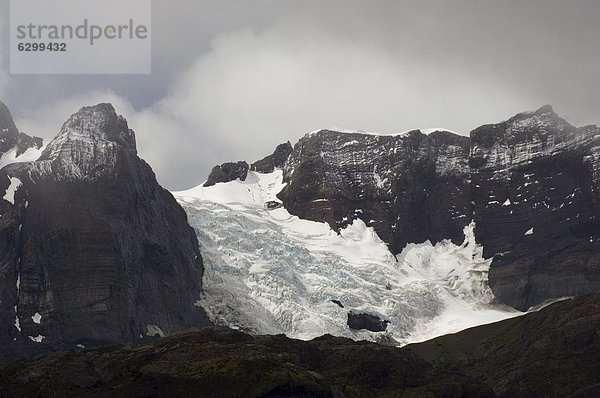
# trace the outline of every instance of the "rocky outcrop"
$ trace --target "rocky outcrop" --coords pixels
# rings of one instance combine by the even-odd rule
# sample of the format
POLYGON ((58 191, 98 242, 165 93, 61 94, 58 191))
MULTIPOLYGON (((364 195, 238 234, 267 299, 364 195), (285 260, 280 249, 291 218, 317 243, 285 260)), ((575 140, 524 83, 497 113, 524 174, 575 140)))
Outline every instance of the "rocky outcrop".
POLYGON ((350 329, 357 330, 368 330, 374 332, 381 332, 386 330, 388 325, 389 321, 382 319, 378 316, 373 314, 359 311, 352 310, 348 312, 348 316, 347 323, 350 329))
POLYGON ((262 173, 269 173, 273 172, 277 168, 282 168, 293 150, 291 143, 288 140, 288 142, 278 145, 275 150, 272 154, 252 164, 249 168, 253 171, 256 171, 262 173))
POLYGON ((292 147, 290 142, 278 145, 272 154, 250 165, 244 161, 233 162, 229 162, 214 166, 206 181, 203 186, 208 187, 213 186, 218 183, 224 183, 237 180, 245 181, 250 170, 262 173, 271 173, 277 168, 282 168, 292 151, 292 147))
POLYGON ((43 139, 39 137, 33 137, 26 135, 28 134, 20 133, 19 134, 16 141, 15 147, 16 149, 16 158, 25 153, 28 149, 33 148, 40 149, 43 145, 43 139))
POLYGON ((220 165, 215 166, 212 170, 203 186, 206 187, 212 186, 218 183, 223 183, 233 181, 238 179, 241 181, 245 181, 249 170, 249 165, 244 161, 240 161, 236 162, 230 162, 224 163, 220 165))
POLYGON ((288 184, 278 196, 290 213, 306 219, 326 222, 336 229, 346 226, 356 218, 362 219, 368 226, 372 226, 381 238, 388 243, 392 252, 397 253, 408 243, 449 239, 458 244, 464 239, 463 228, 470 222, 473 209, 469 177, 470 171, 468 164, 469 148, 469 138, 443 131, 437 131, 427 135, 417 130, 398 135, 371 135, 322 130, 305 135, 296 145, 284 168, 284 181, 288 184))
POLYGON ((10 164, 0 171, 0 192, 7 192, 0 204, 0 345, 5 348, 0 354, 0 361, 48 349, 110 343, 134 343, 150 336, 168 334, 181 329, 209 324, 204 312, 194 304, 201 294, 203 265, 195 234, 187 222, 186 214, 168 191, 159 186, 150 167, 137 156, 134 133, 109 104, 85 107, 68 119, 57 136, 50 142, 36 162, 10 164))

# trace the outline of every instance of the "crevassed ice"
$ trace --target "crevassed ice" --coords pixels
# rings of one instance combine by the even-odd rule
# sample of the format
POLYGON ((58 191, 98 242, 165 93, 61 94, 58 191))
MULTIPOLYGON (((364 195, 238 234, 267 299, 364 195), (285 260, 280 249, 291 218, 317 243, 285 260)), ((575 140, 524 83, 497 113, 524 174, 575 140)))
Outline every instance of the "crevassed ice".
POLYGON ((325 223, 303 220, 291 215, 283 208, 268 211, 263 204, 268 200, 277 200, 276 195, 283 187, 281 169, 269 174, 250 172, 246 180, 218 184, 207 188, 201 187, 174 193, 188 214, 189 222, 197 232, 205 265, 204 292, 198 303, 203 307, 214 322, 256 333, 284 333, 293 338, 310 339, 327 333, 356 339, 381 340, 400 344, 413 342, 522 314, 512 309, 492 304, 493 296, 486 283, 490 260, 483 259, 482 248, 475 243, 473 222, 465 228, 465 242, 460 246, 450 242, 410 244, 395 258, 373 230, 358 218, 338 234, 325 223), (350 330, 346 324, 348 311, 353 309, 379 314, 391 322, 383 333, 350 330), (330 300, 337 300, 344 304, 342 308, 330 300))

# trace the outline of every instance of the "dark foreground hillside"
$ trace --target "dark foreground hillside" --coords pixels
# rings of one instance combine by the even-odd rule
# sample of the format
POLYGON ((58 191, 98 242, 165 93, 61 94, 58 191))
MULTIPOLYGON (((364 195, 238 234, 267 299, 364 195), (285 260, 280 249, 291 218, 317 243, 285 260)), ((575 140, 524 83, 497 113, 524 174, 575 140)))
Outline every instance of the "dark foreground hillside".
POLYGON ((13 364, 0 371, 0 397, 100 396, 177 397, 190 396, 213 397, 367 397, 372 396, 443 397, 475 397, 504 396, 511 397, 562 396, 593 397, 600 392, 594 385, 600 382, 600 295, 591 295, 554 304, 537 313, 471 329, 400 349, 328 336, 305 342, 280 336, 250 336, 238 331, 220 328, 189 331, 158 340, 149 345, 136 347, 117 347, 50 354, 34 361, 13 364))
POLYGON ((436 369, 449 371, 454 370, 470 375, 492 386, 497 395, 509 397, 564 397, 576 392, 575 397, 600 397, 600 293, 560 302, 528 315, 470 329, 451 335, 443 336, 423 343, 411 345, 403 349, 412 351, 434 365, 436 369))

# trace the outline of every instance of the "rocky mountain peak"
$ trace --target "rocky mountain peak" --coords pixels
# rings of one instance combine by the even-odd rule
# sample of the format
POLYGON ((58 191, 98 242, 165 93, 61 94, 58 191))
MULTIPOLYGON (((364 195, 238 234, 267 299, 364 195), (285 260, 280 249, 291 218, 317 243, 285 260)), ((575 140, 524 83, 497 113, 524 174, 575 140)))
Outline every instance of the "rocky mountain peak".
POLYGON ((470 163, 475 168, 495 167, 499 164, 504 164, 509 167, 523 164, 535 159, 582 145, 593 138, 593 134, 589 134, 584 131, 573 126, 555 113, 550 105, 546 105, 534 111, 520 113, 503 122, 481 126, 471 132, 472 149, 470 163))
POLYGON ((84 107, 70 117, 63 125, 59 133, 49 144, 42 154, 39 160, 54 160, 58 159, 71 160, 76 162, 98 160, 99 155, 109 155, 118 150, 124 150, 132 154, 136 154, 136 145, 134 132, 128 128, 127 122, 122 116, 117 114, 113 106, 107 103, 102 103, 94 106, 84 107))
POLYGON ((117 114, 112 105, 104 103, 93 106, 84 107, 68 118, 57 135, 46 147, 37 161, 32 166, 33 175, 39 178, 51 176, 63 179, 87 179, 92 180, 102 177, 114 177, 117 173, 128 170, 129 166, 137 157, 135 134, 128 126, 127 122, 123 116, 117 114))
POLYGON ((508 120, 508 133, 517 133, 526 131, 530 129, 553 129, 557 132, 570 131, 575 128, 555 113, 551 105, 545 105, 534 111, 521 113, 516 115, 508 120))
POLYGON ((83 108, 68 119, 37 161, 9 164, 0 171, 0 192, 10 192, 12 201, 0 200, 0 325, 0 345, 0 362, 57 348, 109 343, 131 343, 208 323, 202 310, 194 305, 202 290, 203 265, 196 236, 187 222, 185 213, 170 193, 159 185, 150 166, 136 155, 134 134, 123 117, 118 115, 110 103, 83 108))

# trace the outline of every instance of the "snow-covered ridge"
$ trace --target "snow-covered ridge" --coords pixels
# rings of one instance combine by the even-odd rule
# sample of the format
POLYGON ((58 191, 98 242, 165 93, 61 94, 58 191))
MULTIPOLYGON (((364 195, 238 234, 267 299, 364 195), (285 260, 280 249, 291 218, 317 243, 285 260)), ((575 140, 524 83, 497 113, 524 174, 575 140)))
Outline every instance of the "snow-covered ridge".
POLYGON ((325 223, 303 220, 291 215, 282 206, 269 211, 264 204, 270 201, 278 202, 276 195, 283 187, 281 169, 269 174, 249 173, 246 181, 235 181, 173 193, 188 214, 189 222, 196 230, 205 264, 204 293, 197 304, 205 308, 214 322, 258 333, 284 333, 292 337, 307 339, 327 333, 346 337, 404 344, 458 331, 465 328, 522 314, 509 308, 492 304, 493 296, 486 283, 490 260, 483 259, 482 250, 475 242, 472 222, 465 230, 465 241, 460 247, 449 242, 410 244, 395 258, 372 228, 366 226, 363 220, 356 219, 338 234, 325 223), (347 325, 347 314, 351 309, 377 314, 390 322, 385 332, 352 331, 347 325), (331 300, 339 301, 343 308, 331 300))

